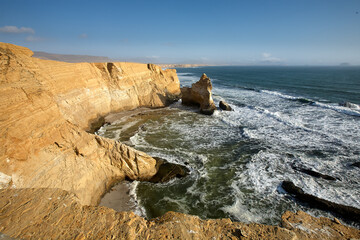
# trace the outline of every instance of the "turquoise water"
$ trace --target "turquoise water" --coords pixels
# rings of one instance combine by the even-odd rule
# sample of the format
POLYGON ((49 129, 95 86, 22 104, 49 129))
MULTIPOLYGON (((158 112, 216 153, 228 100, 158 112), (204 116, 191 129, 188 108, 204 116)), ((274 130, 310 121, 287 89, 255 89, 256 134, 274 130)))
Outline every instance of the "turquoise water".
MULTIPOLYGON (((161 184, 133 182, 133 197, 137 202, 142 214, 149 218, 157 217, 168 211, 177 211, 197 215, 203 218, 220 218, 227 217, 239 221, 277 224, 283 212, 287 210, 302 210, 317 216, 333 216, 329 213, 310 208, 295 201, 282 191, 280 185, 283 180, 291 180, 306 192, 331 201, 360 208, 360 168, 352 167, 351 163, 360 162, 360 68, 354 67, 203 67, 199 68, 177 69, 182 87, 197 82, 204 71, 213 81, 213 96, 216 106, 221 99, 226 101, 234 108, 231 112, 217 111, 211 116, 199 115, 196 109, 182 106, 180 102, 160 111, 143 123, 132 135, 126 143, 153 156, 161 157, 173 162, 187 165, 192 172, 188 177, 161 184), (291 169, 294 164, 341 179, 336 181, 315 178, 291 169), (345 102, 349 102, 348 107, 341 106, 345 102)), ((117 125, 103 127, 98 134, 122 140, 121 136, 127 132, 121 127, 125 122, 119 121, 117 125)))

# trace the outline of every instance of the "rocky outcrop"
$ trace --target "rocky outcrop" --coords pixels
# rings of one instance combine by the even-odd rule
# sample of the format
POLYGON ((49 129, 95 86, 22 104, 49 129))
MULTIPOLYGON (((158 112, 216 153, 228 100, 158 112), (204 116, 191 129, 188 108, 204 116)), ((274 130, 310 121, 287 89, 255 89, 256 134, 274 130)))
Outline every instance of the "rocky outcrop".
POLYGON ((290 181, 283 181, 281 187, 287 192, 293 195, 299 201, 307 203, 309 206, 323 210, 332 212, 338 215, 347 220, 356 221, 354 222, 360 223, 360 209, 353 207, 339 204, 323 199, 317 197, 306 193, 300 188, 296 186, 290 181))
POLYGON ((213 113, 216 108, 216 107, 213 101, 212 96, 211 89, 212 91, 212 85, 210 79, 206 76, 205 72, 201 77, 199 81, 193 84, 191 88, 187 87, 185 87, 181 88, 182 100, 182 104, 187 105, 193 105, 200 106, 200 112, 204 114, 209 115, 213 114, 213 113))
POLYGON ((220 101, 219 104, 219 108, 225 111, 232 111, 232 109, 230 105, 224 101, 220 101))
POLYGON ((143 180, 150 179, 156 172, 156 160, 145 154, 118 142, 102 138, 86 132, 94 120, 111 112, 134 109, 141 106, 150 107, 162 107, 180 97, 180 86, 175 70, 163 70, 156 65, 131 63, 68 63, 32 58, 32 51, 26 48, 0 42, 0 169, 2 182, 0 185, 21 188, 59 188, 76 194, 81 204, 96 205, 104 192, 111 183, 125 178, 143 180))
POLYGON ((150 180, 149 178, 149 182, 160 183, 166 182, 174 178, 181 178, 186 176, 189 174, 189 170, 184 166, 178 164, 170 163, 169 162, 165 160, 160 158, 154 157, 157 161, 157 172, 150 180))
POLYGON ((295 213, 288 211, 282 215, 282 219, 281 226, 287 229, 296 234, 296 239, 335 239, 360 239, 360 230, 352 228, 342 224, 337 218, 331 219, 323 217, 316 218, 302 211, 295 213))
POLYGON ((159 218, 148 220, 138 216, 131 212, 117 212, 110 208, 91 206, 82 206, 75 195, 59 189, 39 189, 12 189, 0 190, 0 232, 14 238, 27 239, 338 239, 360 238, 360 230, 344 226, 339 222, 324 218, 315 218, 303 212, 294 213, 286 212, 282 218, 282 227, 265 225, 253 223, 249 224, 238 222, 233 222, 229 219, 203 220, 197 217, 180 213, 169 212, 159 218))

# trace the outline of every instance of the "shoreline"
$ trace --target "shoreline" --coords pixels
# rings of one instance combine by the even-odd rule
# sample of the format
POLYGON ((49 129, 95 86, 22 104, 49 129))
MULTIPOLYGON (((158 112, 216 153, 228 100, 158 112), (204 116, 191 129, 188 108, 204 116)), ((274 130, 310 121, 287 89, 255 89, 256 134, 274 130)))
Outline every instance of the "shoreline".
POLYGON ((132 183, 125 180, 117 183, 107 191, 101 199, 99 204, 98 207, 102 206, 107 207, 113 209, 118 212, 129 212, 127 211, 137 212, 137 207, 135 200, 131 195, 130 193, 131 189, 129 185, 132 183))
MULTIPOLYGON (((31 58, 32 53, 29 49, 7 44, 0 44, 0 53, 5 61, 3 73, 5 84, 1 85, 3 110, 2 116, 6 116, 1 123, 5 138, 0 140, 5 149, 1 156, 1 172, 13 177, 8 186, 0 190, 0 220, 1 232, 15 238, 44 239, 72 239, 125 238, 129 239, 142 238, 160 239, 161 238, 208 239, 220 236, 229 238, 244 236, 267 239, 274 238, 306 238, 308 229, 313 238, 325 236, 321 230, 333 227, 334 238, 341 238, 338 232, 345 237, 360 237, 360 230, 350 229, 339 223, 334 224, 331 219, 318 219, 304 213, 290 213, 285 216, 283 225, 274 226, 255 224, 246 224, 225 219, 201 220, 199 217, 180 213, 168 212, 157 219, 148 220, 138 216, 131 212, 118 212, 106 207, 97 207, 102 195, 117 181, 127 179, 146 181, 156 174, 157 161, 147 154, 110 139, 90 134, 84 130, 91 119, 126 107, 131 108, 138 106, 163 106, 172 98, 169 93, 177 97, 179 84, 175 71, 165 72, 153 65, 121 63, 91 64, 68 64, 31 58), (126 80, 132 84, 125 93, 119 88, 126 80), (152 84, 144 85, 143 79, 153 78, 152 84), (119 82, 119 85, 109 87, 109 81, 119 82), (150 97, 146 90, 152 89, 150 97), (310 221, 319 223, 315 227, 310 221), (124 99, 124 94, 130 98, 124 99), (123 94, 116 94, 121 90, 123 94)), ((120 198, 126 199, 127 191, 124 187, 120 198)))

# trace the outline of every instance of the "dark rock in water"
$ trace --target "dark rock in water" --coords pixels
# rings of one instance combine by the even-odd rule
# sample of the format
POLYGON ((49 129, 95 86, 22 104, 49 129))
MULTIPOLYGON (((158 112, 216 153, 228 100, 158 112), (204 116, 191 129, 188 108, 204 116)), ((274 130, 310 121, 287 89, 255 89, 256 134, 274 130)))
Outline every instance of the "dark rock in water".
POLYGON ((310 169, 305 168, 298 166, 297 166, 294 164, 292 164, 292 168, 297 171, 304 173, 317 178, 322 178, 328 180, 334 181, 335 180, 340 180, 340 179, 327 175, 314 171, 310 169))
POLYGON ((154 157, 157 161, 157 166, 156 166, 158 170, 156 174, 148 181, 150 182, 157 183, 161 183, 166 182, 174 178, 179 178, 187 176, 189 173, 189 169, 184 166, 178 164, 170 163, 169 162, 165 160, 160 158, 154 157))
POLYGON ((353 207, 339 204, 323 199, 317 197, 309 194, 304 193, 302 189, 296 186, 290 181, 283 181, 281 186, 285 191, 294 196, 296 200, 307 203, 310 207, 317 208, 323 210, 332 212, 340 216, 345 219, 346 219, 360 223, 360 209, 353 207))
POLYGON ((214 113, 214 109, 210 106, 209 106, 205 108, 201 108, 200 110, 200 114, 201 113, 205 115, 212 115, 214 113))
POLYGON ((231 111, 232 109, 230 105, 224 101, 220 101, 219 104, 220 109, 227 111, 231 111))
POLYGON ((144 124, 140 126, 140 129, 143 131, 147 131, 147 128, 144 124))
POLYGON ((360 168, 360 162, 356 162, 350 165, 351 166, 360 168))
POLYGON ((344 103, 339 103, 339 105, 344 107, 351 108, 357 108, 357 105, 350 102, 342 102, 344 103))

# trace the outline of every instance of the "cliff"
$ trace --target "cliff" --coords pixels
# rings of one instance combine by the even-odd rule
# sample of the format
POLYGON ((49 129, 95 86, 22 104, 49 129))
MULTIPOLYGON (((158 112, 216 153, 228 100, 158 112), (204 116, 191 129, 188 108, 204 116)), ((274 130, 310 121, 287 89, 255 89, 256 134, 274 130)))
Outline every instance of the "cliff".
POLYGON ((129 147, 119 142, 100 137, 88 132, 92 122, 109 113, 141 107, 162 107, 179 98, 180 90, 179 81, 174 70, 163 71, 160 67, 151 64, 121 63, 79 63, 75 64, 32 58, 32 53, 29 49, 0 42, 0 232, 13 237, 24 239, 220 239, 337 239, 360 238, 360 230, 343 226, 337 219, 315 218, 303 212, 294 213, 286 212, 282 218, 282 227, 234 222, 228 219, 204 220, 186 214, 170 212, 157 219, 147 220, 138 216, 131 212, 117 212, 109 208, 96 206, 101 196, 113 182, 125 179, 149 180, 158 172, 156 160, 144 153, 129 147))
POLYGON ((175 70, 163 70, 159 67, 151 64, 123 63, 79 63, 75 64, 32 58, 32 51, 26 48, 0 42, 0 172, 2 173, 3 185, 7 184, 17 188, 59 188, 76 194, 82 204, 96 205, 107 186, 114 181, 121 180, 126 177, 130 179, 148 179, 156 173, 156 160, 123 144, 87 133, 91 122, 111 112, 133 109, 141 106, 152 107, 162 107, 179 97, 180 92, 179 83, 175 70))

